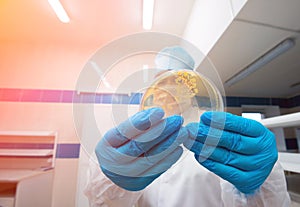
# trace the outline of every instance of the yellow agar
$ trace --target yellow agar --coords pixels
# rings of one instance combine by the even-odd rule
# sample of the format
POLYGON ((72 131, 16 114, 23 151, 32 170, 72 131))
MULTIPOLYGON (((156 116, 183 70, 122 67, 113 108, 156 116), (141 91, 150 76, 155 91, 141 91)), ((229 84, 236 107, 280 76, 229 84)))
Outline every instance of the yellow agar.
POLYGON ((221 97, 219 93, 215 87, 204 77, 198 73, 194 71, 190 70, 176 70, 172 71, 168 71, 160 75, 147 90, 144 94, 140 105, 140 109, 142 110, 154 107, 161 107, 165 112, 165 116, 177 114, 185 116, 189 116, 189 120, 194 121, 198 121, 200 116, 204 111, 211 110, 223 110, 222 102, 221 97))

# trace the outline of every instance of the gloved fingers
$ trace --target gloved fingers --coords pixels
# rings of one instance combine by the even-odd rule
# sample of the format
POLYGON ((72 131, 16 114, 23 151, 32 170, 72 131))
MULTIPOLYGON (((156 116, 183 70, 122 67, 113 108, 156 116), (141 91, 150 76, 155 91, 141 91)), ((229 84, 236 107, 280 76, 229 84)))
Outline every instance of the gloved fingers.
POLYGON ((179 132, 178 131, 183 123, 184 122, 183 117, 182 117, 178 115, 174 115, 164 119, 157 124, 153 126, 146 131, 139 135, 134 138, 133 140, 141 143, 145 143, 153 141, 156 141, 157 143, 157 139, 160 138, 161 140, 163 139, 159 137, 170 135, 175 132, 179 132))
POLYGON ((97 145, 95 151, 98 161, 102 167, 103 166, 109 170, 113 172, 118 172, 120 167, 120 166, 125 165, 132 162, 136 159, 136 157, 130 156, 119 152, 118 149, 106 144, 103 143, 106 141, 101 140, 97 145))
POLYGON ((245 154, 249 155, 259 153, 262 149, 263 145, 258 143, 262 142, 263 137, 248 137, 238 133, 232 132, 210 127, 201 122, 199 123, 192 123, 187 125, 186 127, 189 132, 189 139, 184 142, 185 147, 196 153, 197 151, 197 145, 193 146, 194 142, 196 141, 207 145, 223 147, 231 151, 234 151, 241 154, 245 154))
MULTIPOLYGON (((106 168, 108 170, 116 174, 123 176, 138 177, 143 176, 149 176, 161 173, 165 171, 173 164, 179 159, 183 151, 181 147, 177 147, 176 149, 171 152, 166 156, 155 163, 149 162, 147 157, 138 157, 130 162, 126 163, 126 165, 121 164, 119 165, 100 165, 106 168)), ((126 158, 122 158, 120 159, 124 159, 126 158)))
POLYGON ((173 164, 177 162, 177 161, 181 156, 183 152, 183 151, 182 147, 178 146, 172 151, 156 163, 152 165, 146 165, 143 172, 141 172, 140 176, 146 176, 158 174, 162 173, 169 169, 173 164))
MULTIPOLYGON (((204 160, 206 161, 201 161, 200 164, 210 171, 214 173, 219 176, 225 180, 229 181, 234 184, 234 183, 238 183, 241 180, 247 180, 248 178, 248 174, 241 170, 228 165, 224 165, 223 163, 219 163, 209 159, 204 160)), ((199 158, 200 160, 202 159, 198 157, 200 156, 195 155, 196 160, 199 162, 199 158)))
MULTIPOLYGON (((233 167, 231 166, 222 164, 209 159, 206 160, 199 163, 210 171, 233 184, 240 192, 247 194, 253 194, 261 185, 264 181, 266 177, 260 175, 264 173, 263 168, 259 169, 261 170, 247 171, 248 172, 233 167)), ((195 157, 198 161, 198 158, 195 154, 195 157)))
POLYGON ((129 191, 138 191, 143 189, 147 186, 156 178, 161 174, 159 174, 146 177, 139 177, 125 176, 121 176, 106 169, 102 166, 101 165, 101 169, 104 174, 112 181, 117 185, 122 188, 129 191))
MULTIPOLYGON (((122 153, 129 156, 138 157, 146 153, 152 148, 164 140, 169 139, 169 136, 176 132, 178 135, 178 132, 183 122, 183 118, 181 116, 175 115, 165 119, 156 125, 150 128, 149 130, 142 134, 129 141, 123 145, 117 148, 118 152, 122 154, 122 153)), ((169 141, 174 141, 174 139, 173 139, 169 141)))
MULTIPOLYGON (((112 171, 109 169, 104 168, 106 167, 101 166, 102 172, 108 177, 117 185, 127 190, 134 191, 142 190, 143 189, 147 186, 155 179, 168 169, 178 160, 182 153, 182 149, 183 148, 179 147, 171 153, 167 158, 163 160, 155 166, 150 167, 146 165, 147 169, 143 168, 133 168, 136 166, 131 166, 127 167, 122 171, 112 171), (129 172, 128 169, 132 169, 129 172), (143 170, 143 173, 142 171, 138 170, 143 170)), ((142 159, 138 161, 142 163, 135 163, 135 164, 143 166, 143 164, 145 164, 142 159)))
POLYGON ((152 126, 156 125, 157 123, 161 121, 164 115, 164 111, 160 108, 149 108, 151 109, 144 110, 137 113, 125 121, 115 128, 109 131, 108 132, 104 137, 112 147, 116 147, 120 146, 125 143, 130 139, 142 133, 148 129, 152 126))
POLYGON ((117 127, 110 130, 105 134, 103 138, 107 143, 113 147, 118 147, 125 143, 129 141, 130 138, 134 137, 146 130, 150 127, 156 124, 161 120, 164 115, 163 109, 159 108, 150 108, 150 109, 139 112, 134 115, 127 120, 123 122, 117 127))
POLYGON ((182 153, 182 147, 179 146, 187 136, 188 134, 185 128, 181 128, 180 130, 174 133, 166 139, 159 143, 148 151, 149 152, 145 153, 143 157, 139 157, 134 160, 135 164, 139 166, 139 168, 144 171, 139 175, 147 176, 158 173, 162 173, 163 172, 167 169, 180 158, 180 156, 182 153))
POLYGON ((188 137, 188 133, 185 127, 181 127, 179 131, 177 131, 172 134, 167 138, 163 140, 152 148, 147 152, 143 155, 149 158, 147 159, 151 162, 156 163, 157 161, 161 159, 172 151, 184 142, 188 137))
POLYGON ((262 124, 254 120, 249 119, 239 116, 224 112, 213 112, 209 111, 211 112, 204 112, 201 117, 201 121, 206 125, 223 130, 235 132, 246 136, 253 137, 257 137, 262 135, 265 133, 266 129, 262 124))
POLYGON ((108 130, 100 141, 103 145, 113 147, 118 147, 124 144, 129 141, 129 139, 122 135, 117 128, 113 128, 109 130, 108 130))
POLYGON ((98 161, 102 167, 115 174, 121 176, 127 176, 132 177, 139 176, 140 173, 145 170, 145 165, 149 166, 148 160, 144 157, 143 156, 139 157, 130 156, 123 153, 117 152, 116 148, 110 147, 105 147, 107 148, 103 148, 103 150, 100 154, 100 156, 97 154, 98 161))
POLYGON ((241 170, 246 171, 250 171, 257 170, 262 167, 264 167, 266 160, 268 156, 267 156, 263 154, 245 155, 234 152, 221 147, 217 147, 206 145, 201 144, 203 143, 197 142, 194 145, 193 149, 196 148, 199 150, 191 150, 198 155, 199 155, 199 162, 201 160, 209 159, 225 165, 228 165, 241 170))
POLYGON ((200 155, 195 155, 196 160, 203 166, 210 171, 213 172, 222 178, 226 180, 228 180, 233 181, 231 182, 237 181, 240 179, 244 179, 245 177, 245 176, 244 172, 238 169, 228 165, 224 165, 223 163, 219 163, 209 159, 204 159, 199 156, 200 155))

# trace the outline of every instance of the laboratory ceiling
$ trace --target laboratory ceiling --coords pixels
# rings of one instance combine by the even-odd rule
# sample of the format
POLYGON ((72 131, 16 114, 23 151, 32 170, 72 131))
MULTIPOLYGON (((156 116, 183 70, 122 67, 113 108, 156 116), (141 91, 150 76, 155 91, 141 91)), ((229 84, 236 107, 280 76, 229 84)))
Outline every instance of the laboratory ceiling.
MULTIPOLYGON (((67 46, 76 46, 81 45, 98 47, 121 36, 143 31, 142 26, 142 0, 80 0, 60 0, 71 19, 70 23, 64 24, 57 19, 47 0, 0 0, 0 42, 22 42, 52 44, 59 44, 67 46)), ((156 1, 153 31, 167 32, 173 34, 182 35, 191 10, 193 5, 194 0, 164 0, 162 1, 156 1)))
MULTIPOLYGON (((208 54, 219 72, 222 80, 224 82, 283 40, 287 38, 295 38, 296 46, 270 63, 233 86, 225 88, 227 95, 232 96, 265 97, 290 97, 300 94, 300 84, 292 87, 292 85, 300 82, 300 43, 299 39, 300 31, 300 0, 289 0, 285 1, 279 0, 250 0, 246 4, 208 54)), ((56 45, 66 48, 85 48, 90 52, 121 36, 143 31, 142 26, 142 0, 136 0, 75 0, 61 0, 71 19, 70 23, 66 24, 60 22, 56 17, 47 0, 1 0, 0 5, 0 45, 9 44, 56 45)), ((183 35, 190 14, 195 0, 162 0, 155 3, 155 10, 154 23, 152 31, 156 31, 179 35, 183 35)))
POLYGON ((247 2, 243 8, 212 49, 209 55, 219 72, 222 80, 224 82, 255 61, 282 41, 288 38, 295 39, 296 45, 289 50, 248 76, 244 79, 229 87, 225 87, 226 95, 231 96, 262 97, 274 97, 289 98, 300 94, 300 11, 299 13, 300 4, 300 0, 289 0, 285 1, 279 0, 268 0, 264 1, 258 0, 252 0, 247 2))

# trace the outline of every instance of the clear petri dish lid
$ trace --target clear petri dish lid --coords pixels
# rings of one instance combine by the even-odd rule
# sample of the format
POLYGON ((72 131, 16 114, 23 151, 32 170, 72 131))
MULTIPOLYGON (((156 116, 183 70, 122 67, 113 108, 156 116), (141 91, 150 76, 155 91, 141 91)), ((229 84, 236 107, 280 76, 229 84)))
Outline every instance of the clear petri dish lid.
POLYGON ((191 122, 199 122, 201 114, 207 111, 224 111, 224 106, 222 97, 219 91, 209 79, 195 71, 186 69, 180 70, 168 70, 159 74, 150 86, 146 90, 142 98, 140 105, 140 110, 143 110, 154 107, 161 107, 165 112, 165 116, 180 115, 184 118, 184 125, 185 125, 191 122))

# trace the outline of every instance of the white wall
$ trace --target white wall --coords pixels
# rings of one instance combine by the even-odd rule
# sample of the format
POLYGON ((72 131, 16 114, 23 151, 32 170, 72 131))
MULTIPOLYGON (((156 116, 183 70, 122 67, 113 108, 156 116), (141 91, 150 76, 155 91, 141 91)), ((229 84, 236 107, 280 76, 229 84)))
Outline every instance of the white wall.
POLYGON ((196 0, 188 22, 184 34, 184 38, 192 43, 196 46, 207 56, 208 53, 230 24, 238 13, 240 11, 247 1, 248 0, 208 0, 196 0))

